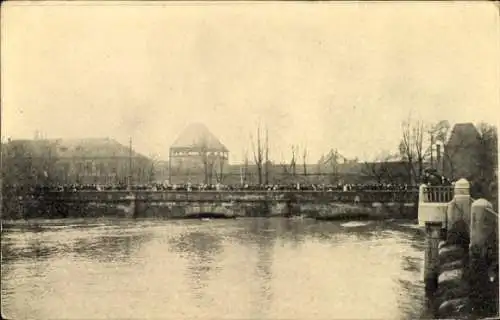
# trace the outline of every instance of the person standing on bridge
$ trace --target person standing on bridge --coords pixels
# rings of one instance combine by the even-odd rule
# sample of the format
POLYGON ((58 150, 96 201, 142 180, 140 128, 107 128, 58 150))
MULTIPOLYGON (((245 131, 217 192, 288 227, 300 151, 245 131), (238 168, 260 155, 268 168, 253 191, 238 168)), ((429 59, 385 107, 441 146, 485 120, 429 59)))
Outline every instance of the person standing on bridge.
POLYGON ((422 182, 427 185, 430 186, 447 186, 451 185, 450 181, 444 176, 438 173, 436 169, 432 168, 428 168, 424 170, 424 174, 422 182))

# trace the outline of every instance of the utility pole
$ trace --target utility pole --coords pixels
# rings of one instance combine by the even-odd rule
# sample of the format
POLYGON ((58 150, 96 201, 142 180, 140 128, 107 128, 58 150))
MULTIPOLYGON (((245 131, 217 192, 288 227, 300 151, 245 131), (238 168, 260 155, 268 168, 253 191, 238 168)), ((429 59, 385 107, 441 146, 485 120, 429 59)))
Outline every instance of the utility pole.
POLYGON ((268 128, 266 124, 266 129, 265 148, 265 184, 268 185, 269 183, 269 168, 268 164, 269 160, 269 153, 268 134, 268 128))
POLYGON ((130 136, 129 141, 129 179, 128 183, 130 187, 132 184, 132 139, 130 136))
POLYGON ((172 179, 171 181, 172 176, 171 171, 172 173, 172 151, 170 147, 169 151, 169 155, 168 168, 168 184, 173 184, 171 183, 172 179))
POLYGON ((244 168, 240 167, 240 185, 243 185, 243 169, 244 168))
POLYGON ((433 131, 429 131, 430 137, 430 164, 431 168, 434 168, 433 159, 433 151, 434 137, 434 133, 433 131))

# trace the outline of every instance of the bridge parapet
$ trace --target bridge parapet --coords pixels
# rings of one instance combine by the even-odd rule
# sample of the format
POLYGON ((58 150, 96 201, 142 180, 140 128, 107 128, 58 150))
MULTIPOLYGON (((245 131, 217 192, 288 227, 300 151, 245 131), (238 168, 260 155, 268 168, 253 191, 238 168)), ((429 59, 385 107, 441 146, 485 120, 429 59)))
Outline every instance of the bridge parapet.
MULTIPOLYGON (((428 223, 446 223, 446 214, 449 202, 453 200, 454 192, 453 187, 441 187, 429 186, 422 184, 419 189, 419 196, 418 215, 419 225, 423 227, 428 223)), ((458 181, 454 188, 456 189, 461 186, 458 181)))
POLYGON ((484 199, 474 200, 470 195, 470 183, 465 179, 459 179, 453 189, 453 196, 450 200, 450 188, 444 187, 430 187, 423 185, 420 188, 418 212, 419 224, 426 228, 426 243, 424 279, 426 287, 426 293, 431 300, 435 315, 441 318, 449 318, 462 317, 466 314, 472 314, 478 316, 489 316, 497 314, 498 298, 498 214, 494 212, 491 203, 484 199), (476 314, 477 310, 489 310, 482 314, 476 314), (487 305, 487 301, 494 302, 487 305))
POLYGON ((151 201, 167 201, 200 202, 208 201, 217 202, 229 202, 233 201, 240 202, 279 201, 306 202, 333 202, 352 203, 356 202, 367 203, 379 202, 386 203, 390 202, 409 203, 416 202, 418 194, 413 191, 309 191, 299 190, 301 191, 133 191, 94 191, 72 192, 54 192, 46 194, 45 198, 51 200, 57 201, 80 202, 119 202, 132 194, 138 202, 151 201))

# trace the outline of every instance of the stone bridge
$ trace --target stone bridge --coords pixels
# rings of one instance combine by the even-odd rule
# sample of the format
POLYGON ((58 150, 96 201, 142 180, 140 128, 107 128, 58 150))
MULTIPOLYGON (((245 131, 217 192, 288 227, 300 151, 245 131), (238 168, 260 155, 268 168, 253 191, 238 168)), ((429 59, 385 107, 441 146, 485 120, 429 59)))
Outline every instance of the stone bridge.
POLYGON ((20 205, 23 209, 24 215, 30 217, 35 216, 54 215, 58 217, 112 216, 135 217, 151 217, 184 218, 206 214, 224 217, 253 216, 284 216, 304 214, 311 216, 330 217, 332 212, 340 214, 351 213, 367 214, 371 212, 381 212, 388 207, 395 208, 410 207, 418 202, 418 191, 347 191, 297 191, 92 191, 70 192, 52 192, 36 199, 22 199, 20 205))

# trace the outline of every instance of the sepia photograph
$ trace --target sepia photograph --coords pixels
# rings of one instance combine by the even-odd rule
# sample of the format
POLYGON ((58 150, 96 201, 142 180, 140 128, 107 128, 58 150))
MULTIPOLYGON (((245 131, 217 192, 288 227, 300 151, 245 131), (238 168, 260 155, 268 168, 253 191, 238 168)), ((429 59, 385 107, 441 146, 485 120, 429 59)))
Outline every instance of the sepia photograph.
POLYGON ((498 131, 500 108, 500 1, 84 1, 5 1, 1 4, 0 67, 1 148, 0 177, 1 265, 1 319, 246 319, 307 319, 494 319, 499 317, 498 131))

